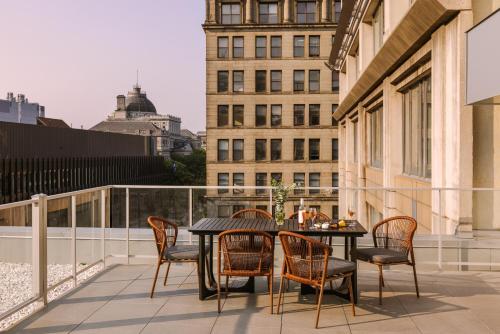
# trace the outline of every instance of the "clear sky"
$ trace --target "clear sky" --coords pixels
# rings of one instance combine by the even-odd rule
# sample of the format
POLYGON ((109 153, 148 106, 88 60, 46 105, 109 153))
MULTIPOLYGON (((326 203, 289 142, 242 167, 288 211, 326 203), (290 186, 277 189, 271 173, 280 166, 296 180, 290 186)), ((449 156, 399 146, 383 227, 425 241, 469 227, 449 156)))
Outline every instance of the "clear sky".
POLYGON ((74 127, 88 128, 103 120, 116 108, 116 95, 124 94, 131 89, 136 80, 136 69, 139 68, 139 82, 159 113, 176 115, 182 117, 182 127, 197 131, 205 128, 205 42, 202 27, 205 10, 203 1, 196 0, 0 0, 0 98, 4 99, 7 92, 24 93, 30 101, 45 105, 47 117, 61 118, 74 127))

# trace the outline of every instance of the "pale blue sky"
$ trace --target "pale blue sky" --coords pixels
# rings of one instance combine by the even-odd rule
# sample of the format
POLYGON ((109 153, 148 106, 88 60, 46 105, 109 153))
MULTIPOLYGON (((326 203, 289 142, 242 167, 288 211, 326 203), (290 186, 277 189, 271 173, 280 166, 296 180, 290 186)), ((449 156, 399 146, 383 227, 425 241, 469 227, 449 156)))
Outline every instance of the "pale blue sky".
POLYGON ((204 1, 196 0, 0 0, 0 98, 4 99, 8 91, 26 94, 29 99, 46 106, 47 117, 61 118, 75 127, 89 128, 102 120, 115 109, 117 94, 125 94, 136 81, 136 68, 140 70, 140 83, 160 113, 182 116, 183 127, 193 130, 202 130, 205 126, 205 46, 204 35, 201 25, 204 19, 204 1))

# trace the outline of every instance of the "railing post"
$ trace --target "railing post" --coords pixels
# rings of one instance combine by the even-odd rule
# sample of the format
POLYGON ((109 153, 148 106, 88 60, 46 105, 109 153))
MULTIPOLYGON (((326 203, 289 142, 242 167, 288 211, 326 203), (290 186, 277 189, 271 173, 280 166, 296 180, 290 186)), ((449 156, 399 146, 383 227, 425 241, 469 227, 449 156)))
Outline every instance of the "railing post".
MULTIPOLYGON (((189 190, 189 206, 188 204, 189 210, 189 227, 191 228, 193 225, 193 188, 190 187, 189 190)), ((189 242, 192 246, 192 233, 189 233, 189 242)))
POLYGON ((439 205, 439 217, 438 222, 439 226, 438 231, 438 266, 439 270, 442 270, 442 230, 443 220, 442 222, 443 216, 442 189, 438 189, 439 205))
POLYGON ((31 197, 36 202, 32 204, 32 260, 33 264, 32 279, 32 284, 33 292, 38 298, 42 298, 44 305, 47 305, 47 197, 44 193, 31 197))
POLYGON ((101 206, 100 210, 101 222, 101 255, 103 263, 103 267, 104 269, 106 265, 105 252, 105 237, 106 217, 106 190, 102 188, 101 193, 101 206))
POLYGON ((72 195, 74 196, 71 196, 71 225, 72 223, 71 232, 71 237, 72 235, 71 242, 72 246, 71 247, 72 268, 73 274, 72 273, 75 288, 77 285, 77 256, 76 251, 77 253, 76 242, 76 196, 72 195))
POLYGON ((126 228, 126 254, 127 264, 130 264, 129 260, 130 256, 129 247, 130 235, 129 231, 130 227, 130 215, 129 192, 129 188, 126 188, 125 210, 126 228))

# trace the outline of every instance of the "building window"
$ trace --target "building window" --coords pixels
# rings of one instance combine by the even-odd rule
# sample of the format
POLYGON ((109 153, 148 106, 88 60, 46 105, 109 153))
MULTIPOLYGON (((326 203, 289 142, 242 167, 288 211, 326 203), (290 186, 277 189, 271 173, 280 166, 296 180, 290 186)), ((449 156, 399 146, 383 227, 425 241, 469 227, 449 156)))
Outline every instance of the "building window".
POLYGON ((431 178, 431 154, 432 148, 431 131, 432 127, 431 120, 431 81, 429 76, 414 85, 403 93, 403 136, 404 144, 403 158, 404 172, 407 174, 427 178, 431 178))
POLYGON ((312 92, 319 92, 320 90, 320 70, 310 70, 309 73, 309 91, 312 92))
POLYGON ((332 104, 332 126, 338 126, 338 122, 334 117, 333 115, 336 111, 338 107, 338 105, 336 104, 332 104))
POLYGON ((338 161, 339 157, 338 139, 337 138, 333 138, 332 141, 332 161, 338 161))
POLYGON ((217 154, 218 158, 218 161, 227 161, 229 157, 229 140, 227 139, 219 139, 218 142, 218 150, 217 154))
POLYGON ((234 139, 233 142, 233 161, 240 161, 244 160, 244 140, 242 139, 234 139))
POLYGON ((229 109, 228 105, 218 105, 217 116, 217 126, 219 127, 228 126, 229 124, 229 109))
POLYGON ((302 126, 304 125, 305 115, 304 117, 305 111, 305 105, 296 105, 298 104, 294 105, 294 126, 302 126))
POLYGON ((241 24, 241 11, 240 4, 238 3, 231 3, 229 4, 222 4, 221 7, 221 23, 224 24, 241 24))
POLYGON ((264 70, 257 70, 255 73, 255 91, 258 92, 266 92, 266 84, 267 78, 266 71, 264 70))
POLYGON ((268 210, 268 206, 266 205, 256 205, 256 209, 257 209, 261 210, 266 211, 268 210))
POLYGON ((305 37, 303 36, 294 36, 294 57, 304 57, 304 51, 305 37))
POLYGON ((272 105, 271 108, 271 126, 273 127, 277 127, 281 126, 282 118, 282 105, 272 105))
POLYGON ((280 139, 271 139, 271 160, 274 161, 281 160, 282 142, 282 140, 280 139))
MULTIPOLYGON (((229 186, 229 173, 218 173, 218 186, 222 187, 226 187, 229 186)), ((220 194, 227 193, 230 191, 227 189, 218 189, 218 193, 220 194)))
POLYGON ((294 70, 294 91, 298 92, 299 91, 304 91, 305 72, 304 70, 294 70))
POLYGON ((385 1, 381 0, 378 5, 374 12, 372 20, 373 31, 373 35, 374 55, 379 50, 383 43, 384 33, 384 2, 385 1))
POLYGON ((335 93, 339 93, 339 72, 337 71, 332 71, 332 92, 335 93))
MULTIPOLYGON (((309 173, 309 187, 320 187, 320 173, 309 173)), ((310 189, 309 192, 309 194, 319 194, 321 190, 317 189, 310 189)))
POLYGON ((274 58, 280 58, 282 55, 282 40, 281 36, 271 36, 271 57, 274 58))
POLYGON ((339 217, 339 209, 337 205, 333 205, 332 208, 332 219, 338 219, 339 217))
POLYGON ((318 104, 312 104, 310 105, 309 106, 309 126, 319 126, 320 124, 320 105, 318 104))
MULTIPOLYGON (((233 173, 233 186, 244 186, 244 173, 233 173)), ((233 189, 233 193, 236 194, 240 194, 244 192, 244 189, 233 189)))
MULTIPOLYGON (((267 173, 256 173, 256 181, 255 185, 258 187, 263 187, 267 186, 267 173)), ((264 189, 256 189, 256 193, 257 195, 261 195, 266 194, 266 190, 264 189)))
POLYGON ((229 75, 228 71, 218 71, 218 77, 217 82, 218 92, 227 92, 228 90, 228 79, 229 75))
POLYGON ((312 57, 316 57, 320 56, 320 36, 309 36, 309 56, 312 57))
POLYGON ((264 36, 257 36, 255 42, 256 46, 255 53, 255 57, 258 58, 266 58, 267 54, 267 38, 264 36))
POLYGON ((266 160, 267 155, 266 148, 267 144, 267 140, 263 139, 256 139, 255 144, 255 160, 257 161, 261 161, 266 160))
POLYGON ((217 213, 218 217, 222 218, 226 218, 230 217, 231 213, 231 206, 229 205, 221 205, 217 206, 217 213))
MULTIPOLYGON (((305 187, 305 173, 294 173, 294 182, 298 188, 302 188, 305 187)), ((304 194, 304 189, 297 189, 297 187, 294 191, 294 193, 295 195, 304 194)))
POLYGON ((383 125, 383 107, 381 106, 375 110, 368 115, 369 119, 370 129, 370 162, 371 166, 375 167, 382 168, 383 142, 383 133, 382 129, 383 125))
POLYGON ((278 3, 276 2, 271 2, 267 3, 260 3, 259 6, 259 23, 264 24, 274 24, 279 23, 278 20, 278 3))
POLYGON ((298 1, 297 4, 297 23, 315 23, 316 21, 316 1, 298 1))
POLYGON ((294 160, 304 160, 304 139, 294 139, 294 160))
POLYGON ((271 173, 271 180, 280 181, 282 180, 282 173, 271 173))
POLYGON ((352 155, 353 153, 352 160, 353 162, 357 162, 358 160, 358 122, 356 119, 352 124, 352 144, 353 142, 352 149, 352 155))
POLYGON ((233 37, 233 58, 243 58, 244 56, 244 38, 242 37, 233 37))
POLYGON ((244 106, 242 105, 234 105, 233 108, 233 127, 240 127, 244 125, 244 106))
POLYGON ((334 0, 334 17, 335 23, 339 23, 340 21, 341 10, 342 6, 341 4, 341 0, 334 0))
POLYGON ((275 71, 271 71, 271 91, 274 92, 278 92, 282 90, 282 71, 281 71, 273 70, 275 71))
POLYGON ((320 139, 309 139, 309 160, 319 160, 320 158, 320 139))
POLYGON ((229 41, 228 37, 218 37, 218 58, 228 58, 229 54, 229 41))
POLYGON ((244 72, 242 71, 233 71, 233 92, 243 92, 244 90, 244 72))
POLYGON ((267 106, 265 105, 257 105, 256 107, 255 126, 258 127, 262 127, 267 125, 267 106))
POLYGON ((332 187, 337 188, 339 187, 339 174, 337 172, 333 172, 335 173, 332 173, 332 187))

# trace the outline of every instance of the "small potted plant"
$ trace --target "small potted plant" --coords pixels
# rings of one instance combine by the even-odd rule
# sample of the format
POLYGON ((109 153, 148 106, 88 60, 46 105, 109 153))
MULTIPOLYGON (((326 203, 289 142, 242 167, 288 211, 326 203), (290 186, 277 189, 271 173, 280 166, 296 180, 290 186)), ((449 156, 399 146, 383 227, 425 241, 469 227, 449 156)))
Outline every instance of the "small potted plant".
POLYGON ((287 200, 289 192, 293 190, 296 186, 294 183, 286 187, 280 180, 272 179, 271 184, 273 188, 273 197, 275 204, 275 221, 277 225, 283 225, 285 217, 284 207, 287 200))

